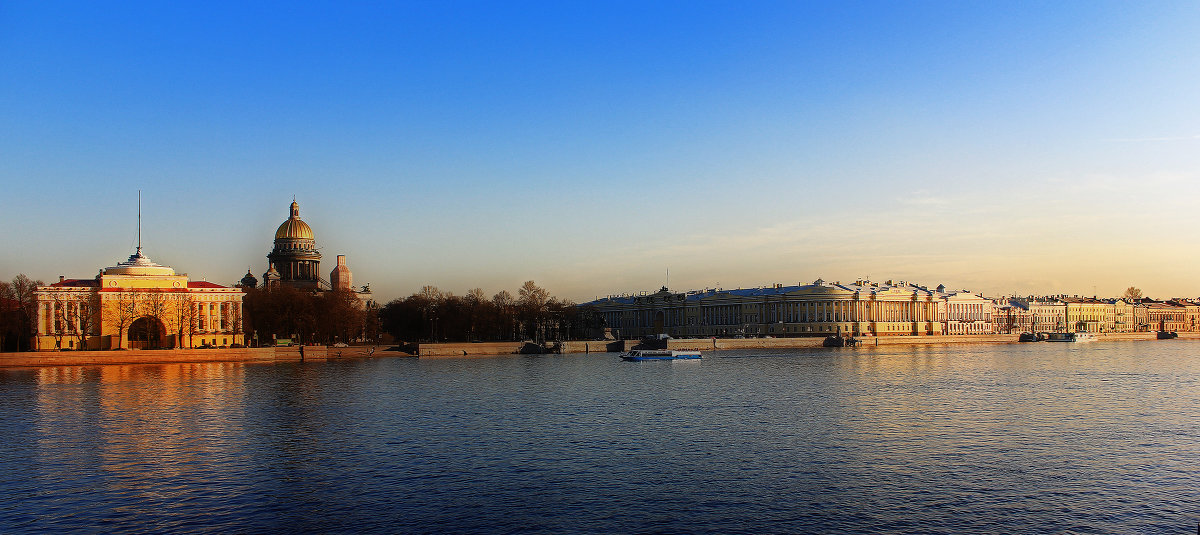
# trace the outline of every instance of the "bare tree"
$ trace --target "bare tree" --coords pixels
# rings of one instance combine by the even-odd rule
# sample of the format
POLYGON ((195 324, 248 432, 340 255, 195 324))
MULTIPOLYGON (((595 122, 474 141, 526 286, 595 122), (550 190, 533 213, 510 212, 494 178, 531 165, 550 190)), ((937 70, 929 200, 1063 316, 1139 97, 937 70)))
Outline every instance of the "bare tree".
POLYGON ((1131 286, 1126 289, 1123 295, 1123 298, 1131 302, 1135 302, 1141 299, 1143 296, 1142 292, 1139 288, 1131 286))
POLYGON ((98 288, 89 288, 81 298, 77 298, 75 302, 73 322, 77 325, 76 333, 79 349, 85 351, 88 347, 89 337, 96 334, 99 326, 98 314, 101 309, 98 288))
POLYGON ((177 348, 191 347, 191 337, 196 331, 196 324, 197 314, 195 300, 191 293, 185 292, 173 294, 171 303, 173 308, 176 334, 176 339, 175 344, 177 348), (186 347, 184 344, 185 336, 187 342, 186 347))
POLYGON ((140 299, 137 292, 122 289, 110 298, 108 306, 103 307, 107 321, 117 328, 117 344, 116 349, 123 349, 126 329, 139 317, 140 307, 140 299))
POLYGON ((10 283, 4 281, 0 281, 0 352, 4 352, 7 347, 7 343, 12 336, 16 334, 18 330, 17 319, 19 308, 16 301, 13 296, 12 288, 10 283))
POLYGON ((320 320, 318 327, 322 337, 329 343, 340 341, 348 343, 360 337, 363 329, 363 318, 364 312, 362 304, 354 292, 343 290, 335 290, 324 294, 317 299, 318 313, 320 320))
POLYGON ((142 292, 139 307, 139 312, 143 315, 150 316, 164 323, 167 318, 171 303, 169 296, 163 289, 155 288, 142 292))
MULTIPOLYGON (((169 295, 164 289, 154 288, 141 293, 139 307, 138 306, 139 317, 144 316, 149 316, 158 321, 154 328, 161 327, 165 329, 172 303, 169 295)), ((162 341, 160 338, 159 342, 161 345, 162 341)))
POLYGON ((36 330, 38 307, 35 296, 35 292, 38 286, 45 285, 41 280, 32 280, 23 274, 19 274, 11 281, 10 290, 13 300, 16 301, 19 313, 16 319, 17 327, 17 347, 26 347, 36 330))
POLYGON ((465 298, 465 302, 468 310, 468 339, 472 341, 476 340, 477 336, 477 329, 480 322, 484 310, 487 305, 487 299, 482 289, 477 287, 469 290, 465 298))
POLYGON ((372 343, 378 343, 380 339, 381 323, 380 310, 377 304, 373 300, 369 300, 364 310, 363 329, 363 337, 372 343))
POLYGON ((68 308, 72 303, 69 294, 58 291, 50 292, 50 301, 49 303, 51 311, 50 323, 47 327, 55 342, 55 349, 63 349, 63 340, 73 329, 71 318, 68 308))
MULTIPOLYGON (((229 324, 234 335, 235 344, 236 342, 236 335, 243 334, 244 320, 241 307, 234 303, 229 303, 229 308, 227 313, 229 324)), ((245 339, 243 335, 243 344, 245 339)))
POLYGON ((543 330, 545 325, 546 313, 546 306, 549 300, 549 292, 537 285, 531 280, 525 282, 518 292, 518 302, 523 319, 532 327, 530 334, 538 342, 544 341, 545 337, 543 330))
POLYGON ((497 317, 496 325, 498 332, 498 338, 506 340, 516 340, 517 320, 515 313, 516 301, 511 294, 506 290, 502 290, 493 296, 492 303, 497 317))

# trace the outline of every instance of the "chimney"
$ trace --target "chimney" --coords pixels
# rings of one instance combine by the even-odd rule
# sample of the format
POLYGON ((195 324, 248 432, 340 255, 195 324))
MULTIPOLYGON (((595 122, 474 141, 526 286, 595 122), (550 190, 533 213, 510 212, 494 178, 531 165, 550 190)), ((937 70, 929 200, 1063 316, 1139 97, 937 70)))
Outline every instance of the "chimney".
POLYGON ((61 283, 65 281, 65 277, 61 275, 59 277, 59 283, 61 283))

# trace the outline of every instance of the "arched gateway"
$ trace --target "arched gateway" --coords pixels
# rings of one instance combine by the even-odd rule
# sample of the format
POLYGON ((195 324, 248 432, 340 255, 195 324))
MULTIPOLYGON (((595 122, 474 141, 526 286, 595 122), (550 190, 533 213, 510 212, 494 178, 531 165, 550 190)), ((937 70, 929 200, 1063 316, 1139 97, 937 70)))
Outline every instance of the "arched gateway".
POLYGON ((151 316, 143 316, 134 321, 129 327, 128 332, 129 347, 132 349, 157 349, 162 347, 162 343, 165 336, 165 328, 162 322, 156 318, 151 316))

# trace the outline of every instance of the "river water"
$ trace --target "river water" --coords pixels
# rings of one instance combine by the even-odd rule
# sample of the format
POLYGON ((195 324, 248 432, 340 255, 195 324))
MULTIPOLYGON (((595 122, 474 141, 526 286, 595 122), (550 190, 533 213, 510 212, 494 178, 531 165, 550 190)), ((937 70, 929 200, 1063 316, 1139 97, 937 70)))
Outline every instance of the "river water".
POLYGON ((380 359, 320 363, 103 366, 0 371, 0 533, 287 532, 361 533, 1195 533, 1200 519, 1200 341, 1084 343, 707 352, 701 361, 622 362, 613 354, 496 357, 477 359, 380 359))

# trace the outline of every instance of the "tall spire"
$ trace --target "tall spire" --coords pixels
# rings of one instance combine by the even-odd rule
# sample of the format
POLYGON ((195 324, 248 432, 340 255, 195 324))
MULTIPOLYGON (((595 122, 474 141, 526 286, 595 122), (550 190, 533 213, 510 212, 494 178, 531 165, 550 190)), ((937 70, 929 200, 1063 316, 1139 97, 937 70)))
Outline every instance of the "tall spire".
POLYGON ((140 257, 141 255, 142 242, 141 241, 141 191, 139 188, 138 197, 138 243, 136 255, 140 257))

